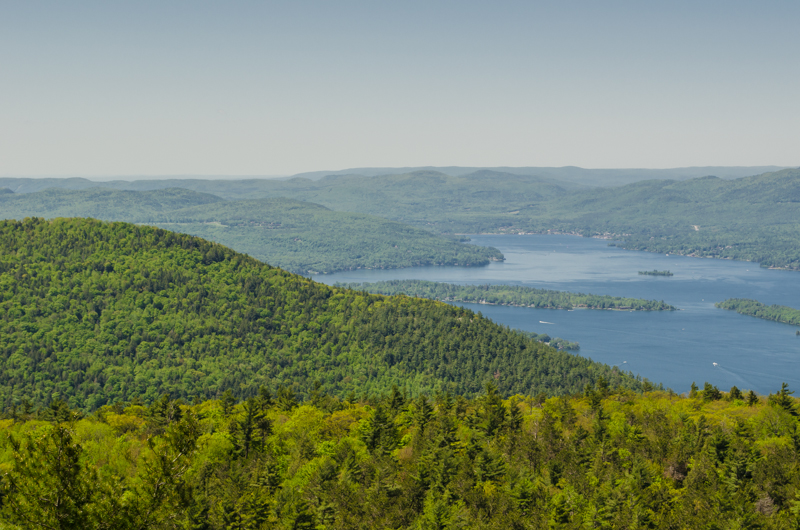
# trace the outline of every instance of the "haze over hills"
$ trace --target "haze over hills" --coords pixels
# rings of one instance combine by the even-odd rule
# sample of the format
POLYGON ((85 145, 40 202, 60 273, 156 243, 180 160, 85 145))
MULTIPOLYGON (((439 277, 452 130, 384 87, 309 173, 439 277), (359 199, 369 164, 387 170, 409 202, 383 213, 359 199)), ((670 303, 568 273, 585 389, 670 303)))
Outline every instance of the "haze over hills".
POLYGON ((642 180, 663 179, 683 180, 711 175, 726 179, 732 179, 785 169, 785 166, 713 166, 658 169, 636 168, 606 169, 590 169, 573 166, 557 167, 509 167, 505 166, 491 167, 439 166, 422 166, 418 167, 388 168, 355 168, 333 171, 315 171, 296 174, 289 178, 307 178, 315 181, 330 175, 346 175, 379 176, 409 173, 420 171, 436 171, 452 176, 464 176, 477 171, 485 170, 507 174, 536 176, 552 179, 562 183, 580 186, 618 186, 642 180))
POLYGON ((325 273, 358 268, 394 268, 436 265, 467 266, 480 266, 503 259, 502 253, 494 248, 466 244, 416 227, 367 214, 334 211, 320 205, 283 198, 217 202, 212 205, 195 206, 152 216, 148 223, 167 229, 194 235, 215 241, 274 265, 296 273, 325 273))
POLYGON ((228 198, 225 192, 229 184, 239 189, 247 189, 246 193, 259 192, 262 187, 261 181, 282 181, 296 179, 320 180, 327 176, 355 175, 372 177, 405 174, 421 171, 442 173, 449 176, 460 177, 480 171, 491 171, 500 176, 504 174, 530 176, 557 181, 564 187, 597 187, 618 186, 643 180, 664 179, 683 180, 712 175, 726 180, 786 169, 781 166, 714 166, 659 169, 589 169, 572 166, 558 167, 512 167, 420 166, 396 168, 354 168, 341 170, 304 172, 289 176, 256 176, 172 175, 140 177, 110 177, 94 178, 72 177, 0 177, 0 188, 8 188, 17 193, 29 193, 53 187, 72 189, 83 189, 93 187, 103 187, 141 191, 175 187, 204 191, 228 198))
POLYGON ((620 247, 705 257, 738 259, 758 262, 763 266, 800 269, 800 169, 787 169, 776 172, 733 180, 724 180, 710 177, 681 181, 647 181, 612 189, 603 189, 573 194, 563 200, 550 203, 543 209, 536 208, 522 209, 519 217, 530 215, 530 229, 573 231, 586 235, 613 235, 624 239, 620 247))
POLYGON ((502 254, 493 248, 470 245, 414 227, 379 217, 359 213, 337 212, 316 204, 281 198, 226 201, 213 195, 182 189, 133 191, 93 188, 85 190, 67 190, 51 189, 25 194, 6 194, 0 196, 0 218, 21 219, 28 217, 91 217, 104 220, 150 224, 210 239, 297 274, 324 273, 357 268, 391 268, 427 265, 451 265, 470 266, 485 265, 491 260, 503 260, 502 254))
MULTIPOLYGON (((233 181, 168 181, 202 193, 216 193, 225 198, 268 198, 283 197, 319 204, 336 211, 366 214, 412 225, 441 234, 541 232, 556 231, 626 239, 622 246, 630 248, 756 261, 766 266, 800 268, 799 203, 793 202, 800 191, 800 169, 784 170, 735 179, 704 177, 685 180, 649 180, 618 187, 582 189, 565 187, 552 179, 482 170, 462 176, 450 176, 440 172, 424 171, 384 176, 332 175, 313 181, 308 179, 233 181)), ((135 183, 110 183, 116 186, 138 186, 151 189, 167 182, 140 181, 135 183)))
POLYGON ((800 169, 785 170, 729 180, 712 177, 704 177, 687 180, 649 180, 612 188, 568 189, 537 177, 508 175, 501 179, 494 173, 483 171, 462 177, 451 177, 440 173, 423 171, 408 174, 376 177, 352 176, 330 176, 317 181, 298 180, 276 183, 275 191, 297 199, 316 202, 336 210, 355 211, 382 216, 441 233, 488 233, 563 232, 623 239, 626 248, 756 261, 767 267, 800 268, 800 202, 795 202, 800 192, 800 169))
POLYGON ((141 222, 163 212, 199 205, 208 205, 224 200, 213 195, 180 188, 170 188, 147 191, 116 190, 96 187, 85 189, 60 189, 51 187, 37 192, 5 194, 0 199, 0 216, 5 219, 21 219, 27 217, 91 217, 106 220, 141 222))

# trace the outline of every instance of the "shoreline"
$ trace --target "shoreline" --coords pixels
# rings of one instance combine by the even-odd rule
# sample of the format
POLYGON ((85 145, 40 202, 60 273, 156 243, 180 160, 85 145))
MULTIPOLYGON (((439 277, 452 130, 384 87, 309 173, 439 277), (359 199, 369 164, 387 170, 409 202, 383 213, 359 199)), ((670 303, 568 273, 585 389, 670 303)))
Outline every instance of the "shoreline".
MULTIPOLYGON (((471 234, 454 234, 457 235, 479 235, 483 236, 502 235, 517 235, 521 236, 530 235, 562 235, 586 238, 625 242, 620 239, 630 235, 631 234, 613 234, 609 233, 598 235, 586 236, 577 232, 567 232, 547 230, 548 231, 530 232, 521 231, 515 232, 482 232, 471 234)), ((671 255, 704 259, 713 259, 737 261, 758 264, 761 269, 800 272, 800 267, 796 267, 764 266, 760 263, 755 261, 722 256, 708 256, 696 255, 694 252, 686 254, 678 250, 671 250, 666 253, 671 255)), ((662 251, 624 247, 626 246, 615 245, 616 247, 624 250, 645 252, 658 254, 664 252, 662 251)))
POLYGON ((630 307, 610 308, 606 308, 584 305, 577 305, 570 307, 559 306, 557 307, 538 307, 531 305, 523 305, 511 303, 495 303, 483 301, 479 301, 458 299, 450 299, 428 298, 429 299, 444 302, 453 302, 472 303, 481 305, 504 306, 539 309, 560 310, 572 310, 576 309, 597 310, 619 311, 638 312, 665 312, 679 310, 678 308, 672 309, 634 309, 630 307))

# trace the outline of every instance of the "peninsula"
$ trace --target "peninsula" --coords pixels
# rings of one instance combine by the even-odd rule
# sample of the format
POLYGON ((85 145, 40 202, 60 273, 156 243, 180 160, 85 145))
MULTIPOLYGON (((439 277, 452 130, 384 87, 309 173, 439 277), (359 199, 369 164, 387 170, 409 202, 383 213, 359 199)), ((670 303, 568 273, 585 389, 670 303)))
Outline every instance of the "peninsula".
POLYGON ((778 305, 772 305, 768 306, 755 300, 749 299, 741 299, 733 298, 715 304, 716 307, 728 310, 732 310, 741 314, 788 324, 800 326, 800 310, 786 306, 778 305))
POLYGON ((359 290, 377 294, 392 295, 404 294, 409 296, 433 299, 448 302, 458 302, 554 309, 571 309, 575 308, 646 311, 669 311, 677 309, 663 301, 648 300, 558 291, 507 285, 457 285, 448 283, 417 280, 395 280, 370 283, 337 283, 337 287, 359 290))

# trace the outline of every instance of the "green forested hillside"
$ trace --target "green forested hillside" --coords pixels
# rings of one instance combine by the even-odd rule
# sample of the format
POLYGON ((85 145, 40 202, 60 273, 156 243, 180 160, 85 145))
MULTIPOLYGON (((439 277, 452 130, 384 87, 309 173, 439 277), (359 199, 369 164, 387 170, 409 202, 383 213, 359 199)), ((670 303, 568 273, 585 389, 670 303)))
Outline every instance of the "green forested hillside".
POLYGON ((274 182, 258 191, 263 195, 288 197, 318 203, 335 210, 366 213, 399 221, 442 233, 470 233, 493 232, 518 220, 515 212, 523 208, 549 203, 573 193, 551 181, 537 177, 484 171, 456 178, 436 171, 419 171, 407 174, 367 177, 355 175, 327 177, 317 181, 294 179, 274 182))
POLYGON ((716 303, 715 306, 727 310, 733 310, 740 314, 758 317, 759 318, 800 326, 800 310, 786 306, 776 305, 772 305, 768 306, 755 300, 749 299, 729 299, 722 302, 716 303))
POLYGON ((685 398, 663 392, 634 393, 613 388, 601 380, 574 397, 515 396, 505 401, 491 384, 476 400, 442 394, 413 399, 398 390, 346 402, 317 392, 301 403, 288 389, 267 390, 237 405, 231 397, 189 405, 163 397, 147 407, 136 401, 106 406, 87 418, 57 402, 41 409, 7 408, 0 423, 0 524, 5 528, 83 528, 120 530, 148 528, 260 529, 522 529, 741 529, 790 530, 800 526, 800 432, 797 402, 786 387, 765 399, 733 388, 726 394, 709 384, 685 398))
POLYGON ((393 280, 371 283, 358 283, 336 284, 337 287, 341 287, 388 295, 404 294, 410 296, 446 301, 455 301, 556 309, 571 309, 576 306, 592 309, 640 310, 647 311, 676 310, 676 308, 662 301, 648 300, 576 293, 532 288, 520 286, 498 285, 459 285, 447 283, 416 280, 393 280))
POLYGON ((800 269, 800 169, 790 169, 773 173, 733 180, 725 180, 709 177, 684 181, 646 181, 618 188, 597 190, 593 193, 576 194, 568 200, 550 206, 544 216, 532 210, 531 217, 542 219, 533 227, 578 232, 585 235, 614 234, 625 240, 620 246, 627 248, 699 256, 757 261, 764 266, 800 269))
POLYGON ((196 235, 225 245, 292 272, 307 274, 311 272, 325 273, 358 268, 394 268, 427 265, 479 266, 504 257, 496 249, 465 244, 418 228, 370 215, 332 211, 320 205, 283 198, 256 200, 226 201, 212 195, 181 189, 168 189, 142 192, 101 189, 78 190, 49 189, 35 193, 0 195, 0 218, 21 219, 28 217, 92 217, 105 220, 153 224, 175 231, 196 235))
POLYGON ((90 217, 106 220, 125 220, 131 222, 140 222, 163 212, 199 205, 208 205, 224 200, 214 195, 176 188, 142 192, 96 188, 80 190, 50 188, 36 193, 10 194, 0 196, 0 219, 22 219, 26 217, 90 217))
POLYGON ((393 268, 432 265, 480 266, 488 264, 490 260, 502 260, 504 255, 494 248, 469 245, 433 234, 425 230, 371 215, 333 211, 320 205, 283 198, 271 199, 229 201, 178 210, 166 214, 154 215, 148 222, 167 229, 187 233, 215 241, 292 272, 305 273, 312 271, 325 273, 356 268, 393 268))
POLYGON ((289 385, 306 394, 318 380, 321 390, 339 395, 382 391, 395 384, 415 393, 438 390, 471 395, 479 391, 486 379, 496 380, 502 392, 572 393, 601 376, 635 388, 641 384, 609 367, 553 350, 469 311, 439 302, 405 297, 392 298, 328 287, 270 266, 202 239, 149 227, 82 219, 32 220, 0 222, 0 403, 48 403, 58 396, 78 408, 89 409, 138 396, 149 402, 167 391, 175 397, 214 397, 229 389, 238 397, 254 395, 260 385, 289 385))

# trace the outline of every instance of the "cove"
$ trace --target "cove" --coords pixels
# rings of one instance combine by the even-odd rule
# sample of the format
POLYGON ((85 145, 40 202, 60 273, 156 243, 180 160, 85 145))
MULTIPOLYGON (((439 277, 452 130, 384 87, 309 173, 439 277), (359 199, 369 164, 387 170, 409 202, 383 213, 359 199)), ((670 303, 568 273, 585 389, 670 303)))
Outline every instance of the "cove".
POLYGON ((800 307, 800 272, 761 269, 756 263, 686 257, 625 250, 607 245, 609 241, 566 235, 471 235, 473 244, 494 246, 503 252, 507 261, 477 268, 433 267, 381 270, 358 270, 313 277, 329 285, 338 282, 369 282, 394 279, 418 279, 466 284, 509 284, 568 291, 663 300, 682 310, 673 312, 631 312, 588 310, 549 310, 473 304, 460 304, 509 327, 557 336, 581 343, 580 355, 628 370, 680 392, 687 392, 693 380, 701 387, 706 380, 726 391, 733 385, 763 394, 778 391, 783 380, 800 392, 800 338, 795 335, 796 327, 741 315, 713 307, 715 302, 734 297, 755 299, 764 303, 800 307), (638 270, 671 270, 673 277, 639 275, 638 270))

